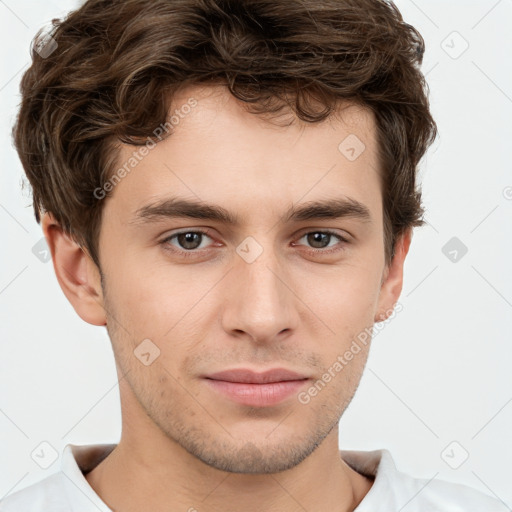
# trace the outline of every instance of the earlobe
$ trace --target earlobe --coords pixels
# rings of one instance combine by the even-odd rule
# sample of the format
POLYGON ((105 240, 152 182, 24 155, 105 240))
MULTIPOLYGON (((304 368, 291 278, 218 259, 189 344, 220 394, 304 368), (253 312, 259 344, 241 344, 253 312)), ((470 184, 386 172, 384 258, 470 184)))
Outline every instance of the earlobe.
POLYGON ((45 213, 41 222, 44 235, 51 252, 54 269, 59 284, 65 295, 79 316, 88 323, 99 326, 106 325, 106 318, 103 303, 103 295, 99 270, 90 257, 71 237, 64 232, 58 223, 49 213, 45 213))
POLYGON ((403 268, 405 259, 409 250, 412 237, 412 228, 402 234, 396 241, 395 253, 392 260, 386 269, 380 292, 379 299, 378 309, 374 319, 375 322, 381 322, 385 320, 392 314, 394 307, 400 296, 402 290, 403 280, 403 268))

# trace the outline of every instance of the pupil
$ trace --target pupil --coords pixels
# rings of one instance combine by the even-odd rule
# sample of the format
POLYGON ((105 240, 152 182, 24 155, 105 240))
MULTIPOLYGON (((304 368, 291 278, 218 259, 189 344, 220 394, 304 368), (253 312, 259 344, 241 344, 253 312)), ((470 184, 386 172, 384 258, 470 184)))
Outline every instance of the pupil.
POLYGON ((182 233, 178 235, 178 238, 180 245, 186 249, 193 249, 198 248, 196 247, 200 245, 200 241, 198 244, 196 239, 194 242, 194 238, 199 239, 201 234, 197 233, 189 232, 187 233, 182 233))
POLYGON ((323 233, 322 233, 317 232, 312 234, 308 235, 308 242, 314 246, 312 247, 319 248, 326 247, 328 244, 328 239, 330 235, 323 233), (320 247, 314 245, 320 242, 320 247), (326 243, 321 243, 323 238, 323 241, 326 243))

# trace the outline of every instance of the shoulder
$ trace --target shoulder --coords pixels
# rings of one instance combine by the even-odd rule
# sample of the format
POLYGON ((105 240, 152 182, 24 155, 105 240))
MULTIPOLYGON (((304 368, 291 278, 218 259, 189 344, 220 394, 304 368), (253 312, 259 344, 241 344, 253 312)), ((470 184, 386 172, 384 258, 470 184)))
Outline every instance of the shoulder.
POLYGON ((383 449, 368 452, 358 451, 341 451, 342 458, 354 469, 358 472, 374 479, 374 483, 357 508, 355 512, 371 512, 397 510, 405 509, 409 512, 423 512, 427 511, 444 512, 503 512, 506 508, 502 502, 467 486, 450 482, 434 477, 427 479, 418 478, 398 470, 389 451, 383 449))
POLYGON ((18 491, 12 493, 0 500, 0 512, 111 512, 109 508, 93 490, 84 475, 110 453, 115 445, 111 444, 81 445, 68 444, 64 448, 61 459, 60 471, 49 475, 41 480, 18 491))
POLYGON ((0 512, 69 512, 69 504, 66 487, 69 481, 62 472, 57 472, 45 478, 22 489, 8 495, 0 501, 0 512))
POLYGON ((396 480, 401 489, 402 500, 407 500, 401 505, 404 506, 409 501, 407 508, 408 512, 423 512, 427 510, 434 510, 438 512, 503 512, 504 504, 498 500, 465 485, 453 483, 435 478, 429 479, 420 479, 398 472, 396 480))

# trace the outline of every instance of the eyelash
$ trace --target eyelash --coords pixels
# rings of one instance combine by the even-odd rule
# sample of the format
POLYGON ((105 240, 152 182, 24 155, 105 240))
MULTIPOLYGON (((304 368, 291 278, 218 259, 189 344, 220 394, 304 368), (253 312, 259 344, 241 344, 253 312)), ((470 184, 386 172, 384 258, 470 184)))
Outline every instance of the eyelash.
MULTIPOLYGON (((166 250, 179 255, 185 258, 189 258, 198 257, 201 250, 197 249, 185 250, 176 249, 169 244, 169 241, 182 234, 191 233, 199 233, 207 236, 211 238, 209 230, 194 229, 192 230, 187 230, 172 234, 164 239, 160 243, 164 248, 166 250)), ((308 250, 309 253, 315 254, 330 254, 342 251, 345 249, 343 245, 349 243, 347 239, 340 235, 340 234, 328 229, 323 230, 315 230, 303 233, 299 239, 309 234, 318 233, 326 234, 338 238, 343 247, 336 248, 327 250, 323 249, 317 249, 313 248, 308 250)))

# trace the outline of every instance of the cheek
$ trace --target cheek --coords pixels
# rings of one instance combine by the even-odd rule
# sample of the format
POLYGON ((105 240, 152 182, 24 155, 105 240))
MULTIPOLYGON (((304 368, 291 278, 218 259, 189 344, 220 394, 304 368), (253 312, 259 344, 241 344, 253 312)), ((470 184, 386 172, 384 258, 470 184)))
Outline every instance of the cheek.
POLYGON ((371 340, 371 331, 378 302, 380 276, 370 265, 344 267, 329 279, 324 279, 321 292, 315 287, 304 285, 304 293, 308 293, 306 302, 322 321, 313 330, 311 322, 306 322, 306 329, 311 329, 310 334, 316 341, 314 349, 322 360, 324 372, 330 372, 335 375, 330 386, 331 390, 335 395, 348 393, 357 386, 366 361, 371 340), (325 330, 324 324, 330 328, 325 330), (318 334, 323 331, 325 335, 318 334))
MULTIPOLYGON (((108 289, 110 323, 116 327, 112 337, 118 354, 122 359, 124 369, 134 369, 141 378, 154 379, 158 368, 162 366, 174 376, 178 377, 180 373, 180 363, 189 351, 197 350, 196 345, 204 340, 205 324, 208 320, 205 309, 211 306, 211 301, 202 298, 211 286, 207 278, 202 286, 201 281, 190 276, 186 279, 179 275, 177 270, 169 268, 149 271, 142 268, 136 273, 125 261, 122 268, 118 268, 110 277, 108 289), (143 367, 134 356, 134 352, 153 352, 158 355, 150 367, 143 367), (145 342, 148 348, 143 351, 138 347, 145 340, 150 340, 151 344, 145 342)), ((166 375, 161 367, 162 376, 166 375)), ((176 384, 172 379, 170 385, 176 384)))
POLYGON ((121 258, 118 264, 111 266, 108 277, 108 292, 120 316, 124 317, 126 321, 141 333, 146 335, 150 332, 162 336, 199 301, 204 292, 205 285, 203 280, 199 279, 198 275, 184 269, 161 260, 154 264, 135 254, 121 258))
POLYGON ((329 274, 319 279, 308 279, 303 288, 307 303, 321 314, 331 319, 335 325, 356 326, 361 324, 365 326, 369 322, 373 321, 374 312, 377 306, 380 288, 380 270, 376 264, 362 264, 341 266, 329 274))

